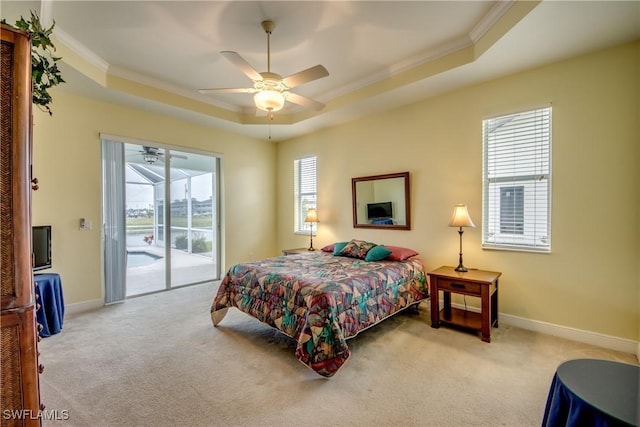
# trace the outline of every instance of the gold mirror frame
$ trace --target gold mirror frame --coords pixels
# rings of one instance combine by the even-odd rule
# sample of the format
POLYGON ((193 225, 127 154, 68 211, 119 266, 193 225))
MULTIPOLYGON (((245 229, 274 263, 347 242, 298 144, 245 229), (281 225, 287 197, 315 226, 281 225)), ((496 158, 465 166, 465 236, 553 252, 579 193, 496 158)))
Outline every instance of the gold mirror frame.
POLYGON ((410 203, 410 183, 409 172, 396 173, 352 178, 353 227, 357 228, 380 229, 411 230, 410 203), (367 222, 366 217, 366 203, 392 202, 394 224, 372 224, 367 222), (358 190, 363 184, 371 183, 373 187, 382 185, 384 186, 390 183, 384 180, 390 180, 399 181, 399 187, 395 188, 395 182, 392 195, 388 190, 381 198, 373 196, 366 197, 362 194, 358 198, 358 190), (404 203, 404 209, 401 208, 404 203), (404 219, 400 213, 403 213, 404 219))

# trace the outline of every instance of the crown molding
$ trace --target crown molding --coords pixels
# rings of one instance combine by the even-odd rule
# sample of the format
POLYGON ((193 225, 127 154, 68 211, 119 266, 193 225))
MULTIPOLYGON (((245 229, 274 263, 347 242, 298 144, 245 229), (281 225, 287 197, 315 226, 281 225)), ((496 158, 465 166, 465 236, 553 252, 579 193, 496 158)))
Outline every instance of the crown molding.
POLYGON ((110 64, 80 42, 58 27, 55 27, 52 34, 69 49, 86 61, 97 68, 104 73, 108 71, 110 64))
POLYGON ((187 89, 181 88, 161 80, 145 75, 117 66, 111 66, 108 71, 109 75, 115 76, 129 81, 158 89, 218 107, 223 108, 236 113, 243 112, 241 108, 212 98, 187 89))
POLYGON ((326 93, 318 99, 326 103, 330 99, 336 98, 361 89, 425 64, 436 61, 447 56, 472 46, 498 22, 518 0, 506 0, 497 2, 495 6, 480 21, 468 34, 458 37, 436 47, 424 51, 409 58, 403 60, 366 78, 326 93))
POLYGON ((477 43, 480 38, 492 28, 505 13, 515 4, 517 0, 507 0, 503 1, 498 1, 494 6, 469 33, 469 37, 473 43, 477 43))

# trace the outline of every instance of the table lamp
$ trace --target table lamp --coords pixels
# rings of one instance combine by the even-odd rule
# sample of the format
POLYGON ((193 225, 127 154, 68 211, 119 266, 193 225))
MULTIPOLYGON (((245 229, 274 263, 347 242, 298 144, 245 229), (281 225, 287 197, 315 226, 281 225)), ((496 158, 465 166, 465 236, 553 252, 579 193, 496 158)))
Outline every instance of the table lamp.
POLYGON ((309 208, 308 210, 304 221, 310 223, 310 247, 307 249, 310 251, 314 251, 313 244, 313 236, 312 238, 313 230, 313 223, 317 223, 319 222, 317 214, 317 210, 314 208, 309 208))
POLYGON ((475 227, 475 226, 470 217, 466 205, 462 204, 459 204, 454 207, 454 210, 450 221, 448 225, 451 227, 459 227, 460 248, 459 257, 459 265, 455 269, 455 271, 462 272, 466 272, 469 270, 464 267, 463 263, 462 250, 462 241, 463 227, 475 227))

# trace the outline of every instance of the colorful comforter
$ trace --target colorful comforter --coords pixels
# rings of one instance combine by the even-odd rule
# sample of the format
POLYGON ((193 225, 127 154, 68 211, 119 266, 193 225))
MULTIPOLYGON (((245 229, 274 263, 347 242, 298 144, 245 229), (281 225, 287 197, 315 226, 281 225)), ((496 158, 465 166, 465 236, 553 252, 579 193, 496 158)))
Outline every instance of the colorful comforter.
POLYGON ((297 340, 296 356, 301 362, 321 375, 327 377, 332 377, 351 355, 345 340, 353 337, 359 332, 412 305, 427 297, 428 293, 423 265, 419 259, 413 258, 403 261, 387 261, 367 262, 360 259, 337 256, 322 252, 285 256, 238 264, 231 267, 222 281, 211 307, 211 315, 215 326, 219 323, 229 307, 235 307, 297 340))

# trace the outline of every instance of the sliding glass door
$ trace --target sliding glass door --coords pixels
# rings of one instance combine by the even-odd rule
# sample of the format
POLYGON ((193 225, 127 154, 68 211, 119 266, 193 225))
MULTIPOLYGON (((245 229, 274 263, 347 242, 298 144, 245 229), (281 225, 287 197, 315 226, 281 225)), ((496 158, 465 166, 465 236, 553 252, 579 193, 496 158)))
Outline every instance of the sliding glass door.
POLYGON ((163 243, 162 229, 158 227, 158 221, 162 221, 163 212, 161 208, 164 198, 164 188, 166 179, 164 164, 159 160, 165 156, 165 150, 156 148, 153 154, 157 159, 151 155, 147 147, 134 144, 125 144, 125 211, 127 262, 126 275, 126 296, 137 295, 166 289, 165 281, 167 268, 165 249, 163 243))
POLYGON ((218 238, 217 229, 218 217, 216 159, 203 155, 172 151, 172 172, 170 189, 170 217, 171 247, 171 286, 176 287, 211 280, 211 272, 215 270, 218 251, 218 238))
POLYGON ((134 296, 218 279, 220 275, 219 226, 219 158, 210 154, 173 150, 169 147, 157 147, 141 142, 103 136, 103 154, 105 146, 122 146, 113 157, 122 157, 121 161, 104 158, 103 188, 113 197, 104 197, 105 232, 108 224, 115 222, 117 226, 110 226, 111 236, 118 236, 126 243, 109 246, 116 249, 105 250, 105 280, 108 292, 110 287, 121 288, 121 272, 110 273, 116 279, 108 280, 110 267, 123 264, 114 260, 124 260, 125 286, 116 295, 134 296), (124 181, 124 191, 113 191, 113 182, 124 181), (120 226, 120 232, 112 232, 120 226))

